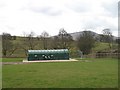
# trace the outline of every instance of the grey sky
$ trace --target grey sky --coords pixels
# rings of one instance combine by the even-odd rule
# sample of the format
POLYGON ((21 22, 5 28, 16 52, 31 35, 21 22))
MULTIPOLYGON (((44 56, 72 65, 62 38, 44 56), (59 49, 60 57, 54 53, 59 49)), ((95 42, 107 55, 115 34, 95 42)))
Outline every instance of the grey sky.
POLYGON ((29 33, 32 31, 36 33, 36 35, 40 35, 43 31, 47 31, 50 35, 54 35, 58 34, 60 28, 63 28, 69 33, 81 31, 88 29, 93 31, 97 33, 102 33, 102 30, 105 28, 110 28, 113 34, 113 35, 117 36, 118 34, 118 0, 0 0, 0 34, 3 32, 7 32, 12 34, 13 35, 23 35, 24 32, 29 33))

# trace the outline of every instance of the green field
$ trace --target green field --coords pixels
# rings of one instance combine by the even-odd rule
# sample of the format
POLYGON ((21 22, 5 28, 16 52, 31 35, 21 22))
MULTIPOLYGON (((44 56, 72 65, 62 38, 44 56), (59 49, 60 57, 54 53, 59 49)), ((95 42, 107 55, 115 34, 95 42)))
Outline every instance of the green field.
MULTIPOLYGON (((106 58, 102 59, 85 59, 81 61, 81 60, 77 62, 56 62, 38 63, 22 64, 14 65, 3 65, 3 81, 2 79, 3 88, 114 88, 118 87, 118 63, 117 59, 111 59, 106 58), (87 60, 89 61, 84 61, 87 60)), ((8 59, 3 59, 3 62, 10 61, 19 61, 19 62, 23 59, 21 58, 15 58, 14 60, 7 58, 8 59)))
POLYGON ((22 62, 24 58, 5 58, 1 60, 3 61, 1 62, 22 62))

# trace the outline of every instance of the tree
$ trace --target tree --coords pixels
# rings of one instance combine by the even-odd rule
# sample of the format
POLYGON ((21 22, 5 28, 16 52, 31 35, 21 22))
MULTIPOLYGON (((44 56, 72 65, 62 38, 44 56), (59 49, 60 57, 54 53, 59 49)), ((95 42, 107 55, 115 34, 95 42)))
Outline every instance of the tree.
POLYGON ((59 40, 60 44, 59 44, 61 48, 65 49, 65 48, 69 49, 72 41, 73 41, 73 39, 71 35, 66 32, 67 31, 63 29, 65 28, 61 28, 58 35, 59 40))
POLYGON ((73 40, 72 36, 65 31, 64 28, 61 28, 58 35, 53 37, 52 38, 52 42, 51 43, 53 48, 56 49, 70 49, 71 48, 71 44, 73 40))
POLYGON ((12 36, 12 40, 16 40, 16 36, 12 36))
POLYGON ((55 36, 51 38, 51 45, 52 49, 60 49, 61 48, 58 36, 55 36))
POLYGON ((49 35, 46 31, 42 32, 41 37, 41 38, 43 42, 43 45, 44 49, 47 49, 47 40, 49 36, 49 35))
POLYGON ((11 51, 13 47, 13 43, 11 41, 11 35, 8 33, 3 33, 2 36, 2 52, 4 57, 6 57, 10 51, 10 49, 11 51))
POLYGON ((105 40, 108 44, 110 49, 112 48, 112 44, 113 38, 112 33, 110 29, 104 29, 103 32, 104 38, 103 36, 104 42, 105 40))
POLYGON ((83 54, 89 54, 91 51, 92 47, 94 47, 95 39, 93 33, 92 33, 89 31, 82 31, 84 32, 80 35, 79 36, 77 39, 77 46, 79 50, 83 52, 83 54))
POLYGON ((35 33, 34 32, 30 32, 29 34, 24 33, 24 38, 22 40, 21 45, 20 45, 23 50, 24 50, 26 55, 27 55, 27 50, 31 49, 30 50, 36 49, 35 48, 35 46, 39 43, 35 41, 38 39, 34 37, 35 33))

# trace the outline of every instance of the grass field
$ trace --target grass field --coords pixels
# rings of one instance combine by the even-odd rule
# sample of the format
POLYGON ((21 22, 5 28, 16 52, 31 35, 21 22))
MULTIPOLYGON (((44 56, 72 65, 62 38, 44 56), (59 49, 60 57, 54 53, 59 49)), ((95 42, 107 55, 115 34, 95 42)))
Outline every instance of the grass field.
MULTIPOLYGON (((109 59, 105 58, 103 59, 84 59, 83 61, 74 62, 56 62, 38 63, 22 64, 14 65, 3 65, 3 88, 113 88, 118 87, 118 63, 117 59, 109 59), (84 60, 88 60, 90 61, 86 62, 84 60)), ((14 60, 7 58, 8 59, 3 59, 3 61, 21 61, 21 59, 19 58, 14 60)))
POLYGON ((3 57, 2 62, 22 62, 24 58, 4 58, 3 57))

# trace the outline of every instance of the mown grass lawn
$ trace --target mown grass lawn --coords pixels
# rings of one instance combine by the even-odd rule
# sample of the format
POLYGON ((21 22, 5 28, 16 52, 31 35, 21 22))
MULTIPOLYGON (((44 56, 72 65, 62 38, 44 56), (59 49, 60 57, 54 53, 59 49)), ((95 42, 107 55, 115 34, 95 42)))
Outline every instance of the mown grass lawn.
POLYGON ((24 58, 2 58, 2 62, 22 62, 24 58))
POLYGON ((90 59, 90 61, 88 62, 81 61, 75 62, 56 62, 38 63, 25 64, 13 65, 3 65, 3 84, 3 88, 114 88, 118 87, 118 63, 117 59, 90 59))

